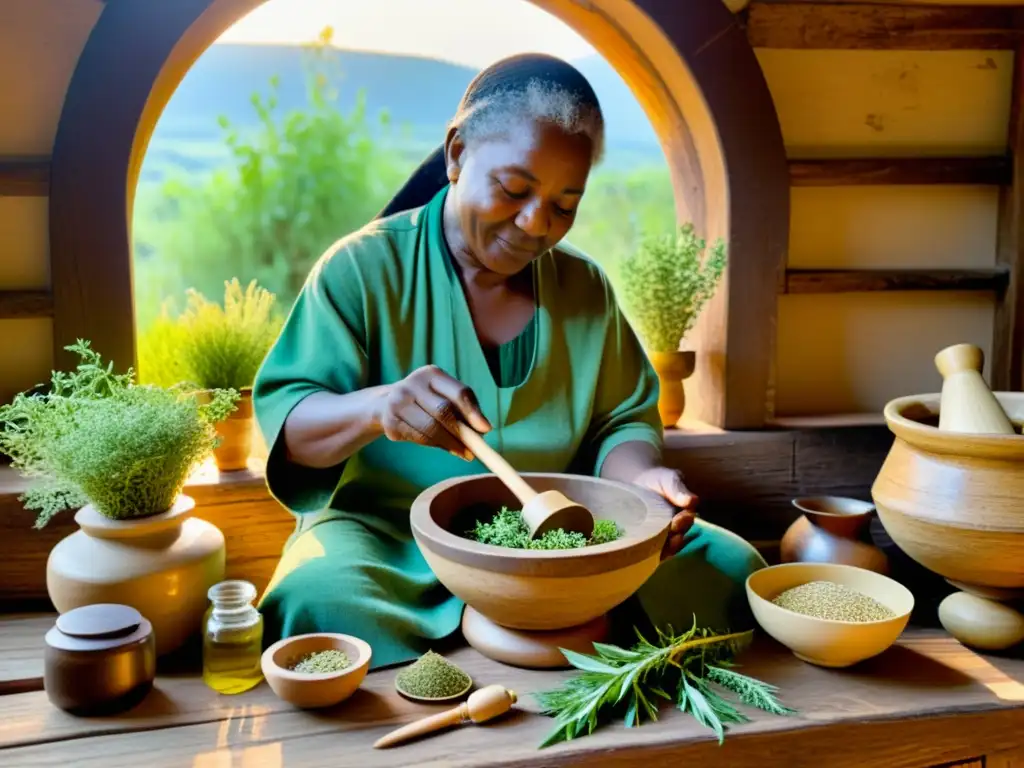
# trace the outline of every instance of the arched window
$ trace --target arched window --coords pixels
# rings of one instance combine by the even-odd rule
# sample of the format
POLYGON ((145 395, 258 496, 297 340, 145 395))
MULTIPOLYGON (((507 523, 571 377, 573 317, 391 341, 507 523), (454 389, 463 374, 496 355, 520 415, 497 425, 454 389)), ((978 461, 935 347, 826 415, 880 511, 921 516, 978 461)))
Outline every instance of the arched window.
MULTIPOLYGON (((691 0, 683 7, 672 0, 532 0, 577 30, 614 66, 640 101, 661 141, 671 169, 679 214, 710 240, 722 237, 729 245, 730 265, 721 285, 687 341, 697 352, 696 374, 687 382, 689 415, 723 428, 757 428, 770 419, 776 299, 783 276, 789 224, 789 177, 781 133, 767 85, 743 30, 721 0, 691 0)), ((87 42, 68 90, 53 152, 50 194, 50 225, 54 323, 55 367, 68 363, 62 347, 83 336, 120 367, 134 362, 135 348, 131 266, 131 214, 136 183, 148 142, 159 115, 190 66, 219 35, 263 0, 176 0, 172 3, 108 2, 87 42)))

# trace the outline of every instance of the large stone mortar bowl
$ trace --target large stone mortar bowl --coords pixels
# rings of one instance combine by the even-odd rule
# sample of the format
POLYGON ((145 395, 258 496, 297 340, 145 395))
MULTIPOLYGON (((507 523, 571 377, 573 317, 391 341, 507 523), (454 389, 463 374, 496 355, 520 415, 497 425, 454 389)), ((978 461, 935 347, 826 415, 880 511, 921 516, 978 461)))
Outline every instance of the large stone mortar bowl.
MULTIPOLYGON (((871 490, 880 520, 895 543, 921 565, 938 574, 963 592, 951 594, 939 607, 939 618, 947 630, 966 645, 991 650, 1007 648, 1024 639, 1024 617, 1014 605, 1024 596, 1024 435, 958 434, 937 429, 941 396, 937 393, 898 398, 885 405, 884 416, 895 439, 871 490)), ((994 393, 1019 433, 1024 417, 1024 393, 994 393)))
POLYGON ((592 511, 596 519, 614 520, 623 532, 617 541, 568 550, 523 550, 478 543, 465 535, 478 520, 488 520, 503 507, 519 509, 517 499, 496 476, 485 474, 455 478, 440 482, 421 493, 411 507, 411 527, 419 549, 441 584, 467 605, 461 627, 467 641, 485 655, 505 663, 536 668, 569 666, 559 647, 592 654, 592 642, 604 639, 608 630, 606 613, 629 598, 656 570, 675 509, 660 496, 640 488, 599 478, 563 474, 523 473, 523 478, 538 492, 554 488, 592 511))

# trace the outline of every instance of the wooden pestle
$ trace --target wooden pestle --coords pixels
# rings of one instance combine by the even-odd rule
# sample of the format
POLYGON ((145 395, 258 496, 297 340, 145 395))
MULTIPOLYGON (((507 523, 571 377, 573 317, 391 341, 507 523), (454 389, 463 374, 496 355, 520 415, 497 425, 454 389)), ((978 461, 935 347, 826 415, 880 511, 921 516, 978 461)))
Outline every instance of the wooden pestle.
POLYGON ((476 457, 514 493, 522 505, 522 515, 530 531, 531 538, 536 538, 553 529, 562 529, 568 532, 578 532, 589 538, 594 530, 594 517, 588 509, 573 501, 557 490, 535 491, 500 454, 488 445, 480 434, 463 422, 457 421, 454 433, 476 457))
POLYGON ((517 700, 515 692, 498 685, 491 685, 471 693, 466 702, 446 711, 427 717, 404 726, 384 736, 374 744, 375 748, 388 747, 413 738, 445 728, 468 722, 481 723, 507 712, 517 700))
POLYGON ((982 376, 984 353, 977 346, 967 343, 950 346, 940 351, 934 358, 935 365, 943 378, 938 429, 950 432, 982 434, 1015 434, 1015 429, 1001 406, 982 376))

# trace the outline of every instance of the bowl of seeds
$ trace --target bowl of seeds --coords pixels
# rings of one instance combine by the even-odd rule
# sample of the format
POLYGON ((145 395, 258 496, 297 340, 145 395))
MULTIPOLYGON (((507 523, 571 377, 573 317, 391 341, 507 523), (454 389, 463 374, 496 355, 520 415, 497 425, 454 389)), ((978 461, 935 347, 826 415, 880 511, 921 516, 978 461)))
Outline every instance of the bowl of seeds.
POLYGON ((906 626, 914 606, 913 594, 900 583, 879 573, 849 565, 818 563, 788 563, 760 569, 749 576, 746 582, 746 592, 755 619, 765 632, 788 648, 803 661, 823 667, 847 667, 882 653, 896 641, 906 626))
POLYGON ((359 688, 366 676, 372 655, 371 647, 364 641, 349 635, 333 633, 310 633, 282 639, 267 648, 261 658, 262 671, 267 682, 278 697, 300 708, 318 708, 332 706, 346 700, 359 688))

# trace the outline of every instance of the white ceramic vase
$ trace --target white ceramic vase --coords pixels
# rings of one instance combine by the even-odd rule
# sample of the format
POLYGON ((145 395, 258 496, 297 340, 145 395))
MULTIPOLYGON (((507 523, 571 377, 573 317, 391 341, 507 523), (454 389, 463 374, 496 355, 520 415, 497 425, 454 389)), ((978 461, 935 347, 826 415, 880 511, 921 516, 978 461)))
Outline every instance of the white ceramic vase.
POLYGON ((118 603, 132 606, 152 623, 157 655, 161 656, 176 650, 201 629, 209 588, 225 577, 225 539, 218 527, 194 516, 195 502, 190 496, 179 495, 171 508, 164 513, 130 520, 114 520, 103 516, 90 504, 76 512, 75 520, 80 529, 61 540, 51 551, 47 563, 47 588, 51 601, 60 613, 85 605, 100 603, 118 603))

